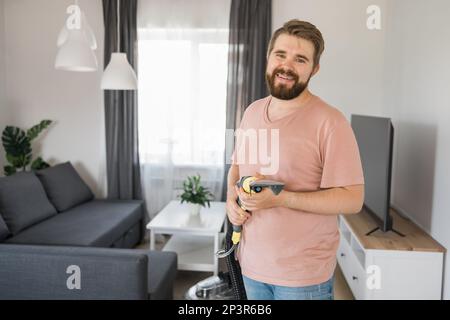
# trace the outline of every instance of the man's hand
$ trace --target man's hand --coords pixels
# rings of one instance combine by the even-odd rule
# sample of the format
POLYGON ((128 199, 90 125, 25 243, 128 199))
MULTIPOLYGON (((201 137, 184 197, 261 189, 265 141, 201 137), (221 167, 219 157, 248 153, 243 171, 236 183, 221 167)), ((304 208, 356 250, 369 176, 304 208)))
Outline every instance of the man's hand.
POLYGON ((234 197, 229 197, 227 198, 226 207, 227 215, 230 221, 233 225, 239 226, 245 223, 250 216, 251 216, 250 213, 246 212, 240 208, 236 201, 237 197, 238 196, 234 197))
POLYGON ((252 211, 280 206, 280 197, 276 195, 268 188, 263 188, 262 192, 247 194, 243 189, 236 186, 235 189, 237 193, 242 204, 246 210, 252 211))

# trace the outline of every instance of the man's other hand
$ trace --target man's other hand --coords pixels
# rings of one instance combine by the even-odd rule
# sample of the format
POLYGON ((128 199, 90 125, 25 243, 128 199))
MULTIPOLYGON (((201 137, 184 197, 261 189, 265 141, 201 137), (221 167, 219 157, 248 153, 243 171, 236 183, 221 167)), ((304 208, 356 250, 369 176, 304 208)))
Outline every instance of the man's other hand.
POLYGON ((263 188, 262 192, 256 193, 252 192, 251 194, 246 193, 242 188, 235 187, 236 191, 242 204, 245 209, 252 212, 256 210, 266 209, 269 208, 276 207, 280 206, 280 196, 273 193, 270 188, 263 188))
POLYGON ((230 196, 227 198, 226 207, 227 215, 230 221, 233 225, 240 226, 244 224, 250 217, 250 213, 246 212, 242 209, 239 206, 236 201, 237 200, 237 196, 230 196))

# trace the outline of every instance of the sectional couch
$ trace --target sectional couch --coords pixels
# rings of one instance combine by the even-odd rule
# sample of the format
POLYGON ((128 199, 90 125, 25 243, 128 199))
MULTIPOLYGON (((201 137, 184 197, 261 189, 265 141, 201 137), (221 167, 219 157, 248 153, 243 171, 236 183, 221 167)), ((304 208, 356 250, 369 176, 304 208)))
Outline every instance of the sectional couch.
POLYGON ((177 258, 175 253, 131 249, 142 240, 144 215, 143 202, 135 200, 115 200, 95 199, 93 193, 80 177, 69 161, 56 166, 35 172, 22 172, 9 177, 0 177, 0 299, 171 299, 176 272, 177 258))

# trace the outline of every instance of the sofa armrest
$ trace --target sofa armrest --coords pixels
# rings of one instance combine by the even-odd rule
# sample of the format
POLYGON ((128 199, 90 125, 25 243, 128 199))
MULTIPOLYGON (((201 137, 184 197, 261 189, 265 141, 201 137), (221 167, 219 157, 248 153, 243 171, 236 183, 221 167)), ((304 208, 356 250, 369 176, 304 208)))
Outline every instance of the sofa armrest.
POLYGON ((83 247, 43 246, 0 244, 0 299, 148 299, 148 257, 145 250, 118 249, 83 247))

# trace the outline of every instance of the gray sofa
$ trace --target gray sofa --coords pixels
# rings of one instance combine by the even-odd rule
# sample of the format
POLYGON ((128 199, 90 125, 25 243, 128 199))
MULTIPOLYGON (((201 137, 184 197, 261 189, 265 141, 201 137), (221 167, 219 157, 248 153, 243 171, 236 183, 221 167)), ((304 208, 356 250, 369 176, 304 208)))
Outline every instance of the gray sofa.
POLYGON ((19 173, 9 177, 0 177, 0 299, 171 299, 176 272, 177 258, 175 253, 131 249, 141 241, 144 217, 142 201, 108 200, 97 200, 69 162, 60 165, 35 172, 19 173))

